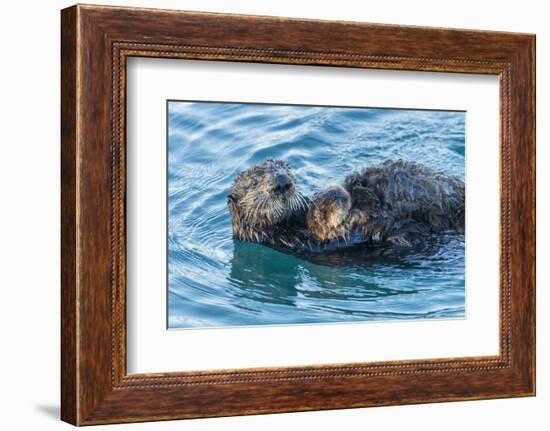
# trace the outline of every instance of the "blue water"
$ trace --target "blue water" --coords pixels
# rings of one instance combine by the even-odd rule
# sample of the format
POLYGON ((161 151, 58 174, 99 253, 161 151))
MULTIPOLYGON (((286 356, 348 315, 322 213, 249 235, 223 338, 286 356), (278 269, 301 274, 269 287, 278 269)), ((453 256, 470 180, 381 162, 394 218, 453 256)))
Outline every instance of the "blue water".
POLYGON ((357 251, 318 256, 312 259, 286 254, 261 245, 232 240, 230 217, 226 205, 226 195, 235 176, 243 170, 268 158, 284 159, 291 165, 302 191, 308 195, 328 184, 341 181, 353 170, 392 158, 399 158, 421 162, 435 169, 464 179, 465 149, 465 114, 460 112, 324 107, 254 104, 168 102, 168 328, 186 328, 276 324, 316 323, 422 319, 461 318, 465 315, 464 237, 460 235, 445 235, 422 248, 374 255, 357 251))

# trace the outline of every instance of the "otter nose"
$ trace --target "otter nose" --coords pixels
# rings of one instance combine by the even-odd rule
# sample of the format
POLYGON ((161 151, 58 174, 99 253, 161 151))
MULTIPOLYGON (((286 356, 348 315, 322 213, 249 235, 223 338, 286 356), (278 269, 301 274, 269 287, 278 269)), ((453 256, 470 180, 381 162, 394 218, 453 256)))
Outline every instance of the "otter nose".
POLYGON ((274 190, 277 191, 282 192, 288 190, 291 186, 291 182, 290 178, 286 175, 279 175, 275 178, 274 185, 274 190))

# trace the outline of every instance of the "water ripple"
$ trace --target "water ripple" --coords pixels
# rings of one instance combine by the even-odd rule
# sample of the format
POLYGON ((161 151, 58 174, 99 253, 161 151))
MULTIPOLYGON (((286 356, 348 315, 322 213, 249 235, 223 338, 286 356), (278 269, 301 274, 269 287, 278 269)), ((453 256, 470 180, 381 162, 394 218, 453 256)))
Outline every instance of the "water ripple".
POLYGON ((226 195, 235 176, 241 171, 267 158, 283 158, 291 164, 303 193, 310 194, 320 187, 340 181, 352 171, 393 157, 419 161, 439 171, 464 179, 465 113, 376 109, 330 108, 270 105, 172 102, 169 106, 168 268, 169 286, 169 327, 174 328, 276 324, 455 318, 464 317, 464 240, 462 236, 445 235, 421 249, 389 253, 374 253, 364 250, 353 250, 312 257, 282 253, 264 246, 233 241, 231 237, 231 225, 226 205, 226 195))

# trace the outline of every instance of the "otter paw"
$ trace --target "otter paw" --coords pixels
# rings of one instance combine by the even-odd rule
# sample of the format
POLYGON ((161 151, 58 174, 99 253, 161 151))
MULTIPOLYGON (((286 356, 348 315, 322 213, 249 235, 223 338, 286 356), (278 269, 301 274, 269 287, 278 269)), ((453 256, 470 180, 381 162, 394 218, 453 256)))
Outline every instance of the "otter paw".
POLYGON ((349 231, 347 228, 347 223, 351 207, 351 197, 347 191, 341 186, 332 186, 318 192, 313 195, 307 217, 307 226, 309 230, 317 240, 323 243, 333 240, 342 239, 346 240, 349 235, 349 231))

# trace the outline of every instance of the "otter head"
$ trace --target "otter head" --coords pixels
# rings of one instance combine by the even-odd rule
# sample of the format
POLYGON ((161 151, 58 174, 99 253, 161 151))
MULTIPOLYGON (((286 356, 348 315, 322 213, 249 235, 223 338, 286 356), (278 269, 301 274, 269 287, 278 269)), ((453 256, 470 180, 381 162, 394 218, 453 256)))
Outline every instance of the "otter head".
POLYGON ((265 242, 269 235, 268 231, 287 220, 297 212, 305 209, 307 205, 305 199, 297 189, 295 178, 287 164, 283 161, 270 159, 244 171, 236 177, 228 195, 228 207, 231 215, 234 237, 241 240, 259 242, 265 242))
POLYGON ((308 229, 319 242, 324 243, 334 240, 342 239, 346 241, 350 233, 350 219, 352 200, 348 191, 339 185, 334 185, 317 192, 312 197, 306 220, 308 229))

